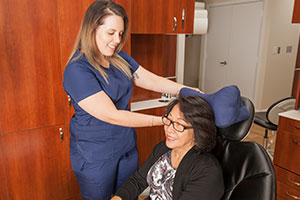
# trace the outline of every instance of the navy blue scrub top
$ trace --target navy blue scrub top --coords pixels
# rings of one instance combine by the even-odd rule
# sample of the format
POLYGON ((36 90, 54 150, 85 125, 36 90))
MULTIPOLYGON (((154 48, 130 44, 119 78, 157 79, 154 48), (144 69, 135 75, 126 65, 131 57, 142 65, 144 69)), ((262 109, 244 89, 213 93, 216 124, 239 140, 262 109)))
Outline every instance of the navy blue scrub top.
MULTIPOLYGON (((78 102, 98 92, 103 91, 108 95, 115 105, 118 110, 129 110, 128 105, 132 93, 133 81, 122 72, 110 64, 109 68, 103 68, 107 74, 108 78, 108 84, 97 70, 89 64, 84 55, 73 62, 72 59, 65 68, 63 80, 63 87, 67 94, 71 97, 75 112, 70 122, 70 130, 71 134, 70 139, 70 150, 71 154, 75 152, 80 154, 87 162, 95 162, 117 157, 132 149, 136 144, 136 134, 134 129, 129 127, 124 127, 110 124, 100 120, 92 116, 83 110, 78 104, 78 102)), ((133 73, 138 69, 139 65, 136 61, 123 51, 119 51, 119 55, 129 63, 131 72, 133 73)), ((74 56, 75 57, 80 53, 77 51, 74 56)))

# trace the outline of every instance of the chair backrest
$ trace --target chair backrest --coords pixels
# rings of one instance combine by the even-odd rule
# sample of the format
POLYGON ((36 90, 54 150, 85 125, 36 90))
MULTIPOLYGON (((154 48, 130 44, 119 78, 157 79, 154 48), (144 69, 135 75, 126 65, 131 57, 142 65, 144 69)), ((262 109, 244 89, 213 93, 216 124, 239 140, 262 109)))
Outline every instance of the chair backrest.
POLYGON ((274 169, 271 161, 267 153, 263 147, 255 142, 234 142, 221 138, 219 138, 215 153, 222 167, 224 179, 225 190, 221 200, 276 200, 276 182, 274 169))
POLYGON ((276 200, 276 185, 275 174, 272 162, 264 148, 255 142, 242 142, 243 137, 247 135, 252 123, 254 115, 254 109, 253 105, 249 99, 243 97, 243 102, 247 102, 251 115, 250 119, 235 124, 225 130, 218 129, 218 139, 217 144, 213 152, 221 164, 223 171, 225 190, 222 200, 276 200))
POLYGON ((295 108, 296 99, 293 97, 289 97, 280 100, 272 104, 268 109, 266 113, 266 117, 268 121, 274 125, 278 126, 279 114, 279 113, 287 111, 292 110, 295 108))

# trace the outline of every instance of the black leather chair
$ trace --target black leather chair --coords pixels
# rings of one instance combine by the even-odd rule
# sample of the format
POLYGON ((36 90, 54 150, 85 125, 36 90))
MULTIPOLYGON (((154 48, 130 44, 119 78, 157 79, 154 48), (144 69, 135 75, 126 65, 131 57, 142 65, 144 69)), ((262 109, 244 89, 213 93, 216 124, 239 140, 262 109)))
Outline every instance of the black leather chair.
POLYGON ((255 112, 254 121, 254 123, 264 128, 265 128, 265 132, 263 145, 265 149, 269 150, 269 145, 268 138, 269 140, 268 134, 268 130, 275 131, 277 131, 278 121, 279 116, 278 115, 279 113, 294 109, 296 100, 294 97, 288 97, 283 99, 282 99, 274 103, 265 111, 255 112))
POLYGON ((218 141, 213 153, 218 159, 222 167, 223 171, 225 190, 222 200, 276 200, 276 184, 274 168, 270 159, 265 149, 260 145, 255 142, 245 142, 241 141, 247 134, 252 124, 254 116, 254 107, 252 103, 248 98, 242 97, 242 102, 248 109, 251 115, 249 119, 230 126, 230 127, 223 129, 218 129, 218 141))

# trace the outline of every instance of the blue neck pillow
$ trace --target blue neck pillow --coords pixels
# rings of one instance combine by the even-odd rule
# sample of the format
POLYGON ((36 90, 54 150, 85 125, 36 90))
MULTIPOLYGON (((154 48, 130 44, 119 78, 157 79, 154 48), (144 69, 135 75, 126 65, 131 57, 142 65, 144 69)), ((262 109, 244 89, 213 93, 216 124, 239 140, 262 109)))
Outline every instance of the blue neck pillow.
POLYGON ((196 91, 192 89, 186 88, 181 88, 179 95, 186 96, 200 96, 208 102, 212 109, 214 113, 216 126, 220 128, 225 128, 231 125, 249 118, 250 114, 246 107, 242 104, 241 100, 240 91, 236 85, 230 85, 232 86, 227 86, 221 89, 215 93, 209 94, 203 94, 196 91))

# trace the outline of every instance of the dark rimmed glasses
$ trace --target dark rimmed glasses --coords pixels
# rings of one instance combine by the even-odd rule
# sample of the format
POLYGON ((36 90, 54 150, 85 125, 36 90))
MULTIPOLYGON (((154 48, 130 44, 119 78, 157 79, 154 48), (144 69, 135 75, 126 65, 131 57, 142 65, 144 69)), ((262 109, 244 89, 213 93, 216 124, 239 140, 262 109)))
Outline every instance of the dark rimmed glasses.
POLYGON ((187 129, 191 129, 195 128, 191 126, 188 127, 181 124, 177 122, 175 122, 171 120, 166 116, 163 116, 162 119, 163 124, 167 126, 170 126, 172 123, 173 128, 177 131, 179 132, 183 132, 187 129))

